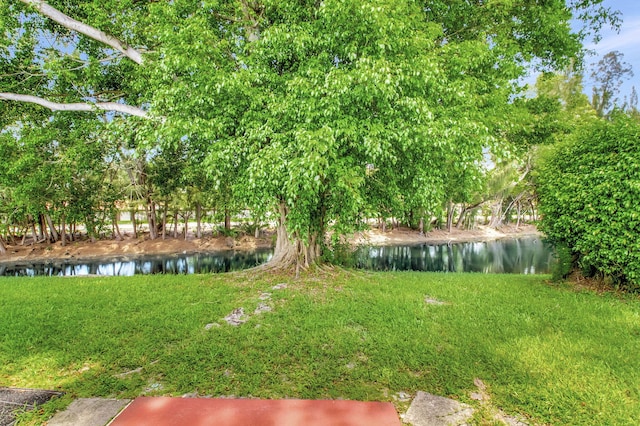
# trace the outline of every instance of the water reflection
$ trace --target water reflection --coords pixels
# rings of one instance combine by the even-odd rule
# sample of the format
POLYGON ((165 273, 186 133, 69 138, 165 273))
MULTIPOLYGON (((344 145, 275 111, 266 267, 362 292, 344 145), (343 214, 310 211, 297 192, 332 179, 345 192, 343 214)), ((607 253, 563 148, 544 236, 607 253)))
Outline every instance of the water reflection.
MULTIPOLYGON (((521 238, 484 242, 462 243, 447 245, 390 246, 376 247, 361 247, 355 254, 357 267, 370 270, 396 270, 460 272, 509 273, 529 274, 549 273, 553 258, 553 250, 538 238, 521 238)), ((267 249, 246 253, 237 252, 175 255, 160 257, 146 257, 129 260, 100 260, 80 262, 61 261, 37 264, 0 264, 0 275, 9 276, 75 276, 82 275, 127 276, 141 274, 184 274, 228 272, 253 267, 266 262, 272 257, 272 251, 267 249)))
POLYGON ((459 272, 503 273, 534 274, 549 273, 554 258, 552 249, 539 239, 539 238, 506 239, 494 241, 435 245, 370 247, 363 247, 357 251, 357 264, 359 268, 374 270, 401 270, 424 271, 459 272))
POLYGON ((6 265, 0 264, 0 275, 9 276, 70 276, 91 275, 114 276, 128 276, 142 274, 179 274, 216 273, 240 270, 256 266, 266 262, 271 258, 272 254, 271 250, 258 250, 250 253, 236 253, 232 252, 191 254, 180 255, 145 257, 128 260, 97 260, 78 262, 60 261, 43 264, 16 264, 6 265))

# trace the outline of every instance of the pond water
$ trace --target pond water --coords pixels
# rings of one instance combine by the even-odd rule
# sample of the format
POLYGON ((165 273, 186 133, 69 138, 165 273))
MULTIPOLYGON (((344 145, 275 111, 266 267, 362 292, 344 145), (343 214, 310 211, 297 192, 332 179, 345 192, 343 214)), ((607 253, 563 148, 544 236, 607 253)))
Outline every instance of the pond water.
POLYGON ((157 274, 177 274, 218 273, 246 269, 259 265, 268 261, 272 255, 271 249, 248 252, 229 252, 188 254, 157 256, 146 256, 129 259, 95 259, 81 261, 63 260, 40 263, 0 264, 0 276, 69 276, 88 275, 123 276, 157 274))
MULTIPOLYGON (((359 248, 354 255, 357 267, 369 270, 395 270, 534 274, 549 273, 553 260, 553 250, 538 238, 530 237, 515 239, 504 239, 496 241, 432 245, 366 247, 359 248)), ((205 253, 132 258, 82 261, 61 260, 44 263, 0 263, 0 275, 9 276, 72 276, 82 275, 127 276, 139 274, 183 274, 228 272, 253 267, 268 261, 272 255, 272 250, 261 250, 248 253, 238 252, 205 253)))
POLYGON ((494 241, 476 242, 436 245, 361 247, 357 253, 357 267, 370 270, 465 272, 532 274, 548 274, 555 259, 553 249, 539 238, 535 237, 504 239, 494 241))

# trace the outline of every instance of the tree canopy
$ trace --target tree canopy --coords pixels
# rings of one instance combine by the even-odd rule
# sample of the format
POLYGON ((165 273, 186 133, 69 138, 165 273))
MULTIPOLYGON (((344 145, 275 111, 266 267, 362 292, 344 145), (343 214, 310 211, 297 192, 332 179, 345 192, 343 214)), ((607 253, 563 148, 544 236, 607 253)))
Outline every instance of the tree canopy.
POLYGON ((514 96, 519 94, 517 80, 532 63, 547 69, 562 67, 581 55, 584 33, 573 33, 569 24, 572 17, 592 22, 584 28, 593 29, 617 16, 599 6, 602 0, 548 1, 449 0, 445 1, 383 0, 221 0, 156 2, 129 0, 71 1, 11 0, 0 4, 0 100, 5 100, 0 118, 5 134, 21 144, 25 127, 15 124, 70 120, 65 111, 85 111, 92 119, 73 120, 73 126, 93 126, 90 121, 100 122, 111 139, 148 153, 195 152, 213 186, 257 212, 277 211, 280 228, 274 263, 306 265, 317 259, 329 226, 338 234, 358 228, 364 215, 407 214, 429 218, 448 199, 447 184, 455 179, 475 188, 482 177, 482 161, 487 150, 507 157, 512 149, 514 96), (57 112, 44 115, 41 106, 57 112))

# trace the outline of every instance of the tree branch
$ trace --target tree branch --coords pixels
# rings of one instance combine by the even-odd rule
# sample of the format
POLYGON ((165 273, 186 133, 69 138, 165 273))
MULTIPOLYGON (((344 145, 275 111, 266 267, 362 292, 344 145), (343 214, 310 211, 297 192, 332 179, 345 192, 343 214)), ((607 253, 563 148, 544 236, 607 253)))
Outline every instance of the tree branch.
POLYGON ((69 29, 74 30, 87 36, 93 39, 101 42, 121 52, 127 57, 138 64, 143 64, 143 58, 141 53, 112 36, 107 34, 100 30, 76 20, 66 15, 48 4, 42 0, 19 0, 22 2, 35 8, 41 13, 59 24, 69 29))
POLYGON ((246 0, 241 0, 241 3, 245 20, 246 20, 252 24, 248 25, 246 29, 246 33, 247 41, 252 42, 258 41, 260 37, 259 20, 262 13, 257 5, 251 4, 246 0))
POLYGON ((40 105, 53 111, 93 111, 100 110, 120 112, 144 118, 149 118, 148 113, 140 108, 113 102, 81 103, 56 103, 36 96, 11 93, 0 93, 0 99, 14 101, 32 103, 40 105))

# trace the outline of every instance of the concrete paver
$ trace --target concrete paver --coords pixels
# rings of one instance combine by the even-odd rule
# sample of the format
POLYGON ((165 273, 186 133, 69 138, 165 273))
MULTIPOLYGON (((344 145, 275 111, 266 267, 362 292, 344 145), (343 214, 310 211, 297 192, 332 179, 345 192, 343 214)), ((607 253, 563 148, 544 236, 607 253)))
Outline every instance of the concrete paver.
POLYGON ((469 405, 463 404, 457 401, 420 391, 417 394, 404 417, 404 422, 408 423, 414 426, 448 426, 464 424, 473 414, 473 410, 469 405))
POLYGON ((131 401, 127 399, 113 399, 91 398, 81 398, 73 401, 66 410, 58 413, 46 424, 49 426, 104 426, 127 406, 131 401))

